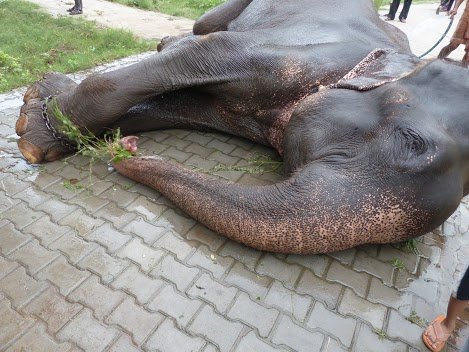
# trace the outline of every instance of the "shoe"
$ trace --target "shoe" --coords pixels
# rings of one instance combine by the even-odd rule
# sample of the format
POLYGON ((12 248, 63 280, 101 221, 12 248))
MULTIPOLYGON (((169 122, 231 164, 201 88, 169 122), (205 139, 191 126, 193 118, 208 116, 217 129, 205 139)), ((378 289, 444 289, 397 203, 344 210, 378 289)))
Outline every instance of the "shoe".
POLYGON ((66 10, 68 12, 73 12, 71 11, 75 10, 75 6, 73 6, 73 7, 66 10))
POLYGON ((394 19, 392 19, 387 15, 385 15, 384 18, 385 21, 391 21, 394 19))
POLYGON ((439 6, 436 10, 436 15, 440 15, 439 14, 441 10, 441 6, 439 6))
POLYGON ((399 21, 403 23, 406 23, 406 19, 402 18, 399 18, 399 21))
POLYGON ((435 318, 425 330, 422 335, 422 339, 424 343, 429 350, 433 352, 438 352, 442 351, 450 335, 450 334, 444 331, 442 327, 441 322, 446 318, 442 315, 435 318))
POLYGON ((77 8, 73 9, 72 12, 71 10, 69 14, 72 15, 78 15, 83 13, 83 11, 79 9, 75 9, 77 8))

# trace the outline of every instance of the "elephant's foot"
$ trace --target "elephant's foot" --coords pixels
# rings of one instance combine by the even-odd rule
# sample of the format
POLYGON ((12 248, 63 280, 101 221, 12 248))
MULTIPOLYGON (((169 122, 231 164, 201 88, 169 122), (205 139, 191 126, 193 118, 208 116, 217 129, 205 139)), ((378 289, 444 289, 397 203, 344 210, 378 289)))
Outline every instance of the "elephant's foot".
POLYGON ((35 164, 47 161, 54 161, 68 154, 74 150, 73 144, 58 131, 58 124, 47 105, 48 97, 71 91, 78 85, 75 82, 64 75, 59 73, 51 73, 44 76, 44 78, 34 84, 28 89, 23 98, 24 104, 21 108, 20 112, 20 116, 16 123, 16 133, 21 137, 18 142, 19 149, 28 162, 35 164))
POLYGON ((26 104, 32 99, 38 99, 42 100, 52 95, 57 95, 63 92, 69 91, 75 88, 78 85, 74 81, 61 73, 54 72, 43 75, 43 79, 38 81, 29 87, 25 94, 23 98, 24 103, 26 104))
POLYGON ((55 118, 50 112, 49 99, 35 99, 29 99, 27 104, 23 105, 20 112, 20 116, 16 123, 16 132, 20 138, 18 142, 19 149, 28 162, 35 164, 57 160, 74 151, 74 144, 59 132, 59 125, 55 118))

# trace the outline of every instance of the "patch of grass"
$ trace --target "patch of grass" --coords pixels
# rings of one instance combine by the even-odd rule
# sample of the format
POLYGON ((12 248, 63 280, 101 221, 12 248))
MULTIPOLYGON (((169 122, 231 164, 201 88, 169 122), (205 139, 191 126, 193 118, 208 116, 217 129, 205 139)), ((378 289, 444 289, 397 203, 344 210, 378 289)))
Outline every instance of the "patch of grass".
POLYGON ((67 189, 75 192, 81 190, 85 188, 85 186, 80 183, 77 179, 69 179, 71 180, 66 180, 61 184, 67 189))
POLYGON ((70 140, 76 143, 77 147, 77 153, 91 158, 93 162, 97 160, 109 163, 110 162, 118 162, 130 158, 134 155, 125 149, 123 147, 120 143, 121 135, 119 129, 105 133, 103 137, 99 138, 95 136, 90 132, 83 134, 78 127, 74 125, 72 121, 59 110, 56 100, 52 99, 49 103, 52 113, 60 125, 59 129, 60 133, 64 134, 70 140))
POLYGON ((399 271, 401 271, 405 269, 405 265, 401 259, 395 258, 392 262, 392 266, 398 270, 399 271))
POLYGON ((170 15, 196 19, 212 8, 224 2, 224 0, 108 0, 110 1, 119 3, 148 10, 152 10, 165 13, 170 15))
POLYGON ((211 173, 222 171, 236 171, 245 172, 251 174, 260 174, 268 172, 278 172, 282 166, 284 162, 272 159, 270 156, 261 154, 253 154, 247 162, 248 165, 235 166, 231 166, 220 164, 217 165, 208 171, 211 173))
POLYGON ((64 17, 55 18, 39 10, 38 6, 22 0, 0 0, 0 93, 34 82, 41 78, 44 73, 52 71, 67 73, 85 69, 122 57, 154 49, 156 43, 137 39, 129 32, 113 29, 100 29, 92 22, 88 22, 78 18, 64 17))
POLYGON ((381 329, 376 329, 376 327, 373 331, 374 333, 378 335, 379 340, 384 340, 387 336, 385 331, 381 329))
POLYGON ((414 239, 410 239, 401 243, 401 248, 403 248, 407 251, 417 255, 420 255, 420 252, 417 246, 417 241, 414 239))
POLYGON ((423 328, 424 326, 425 328, 428 324, 428 322, 426 319, 422 318, 414 311, 413 310, 408 318, 407 316, 407 320, 414 324, 415 324, 423 328))

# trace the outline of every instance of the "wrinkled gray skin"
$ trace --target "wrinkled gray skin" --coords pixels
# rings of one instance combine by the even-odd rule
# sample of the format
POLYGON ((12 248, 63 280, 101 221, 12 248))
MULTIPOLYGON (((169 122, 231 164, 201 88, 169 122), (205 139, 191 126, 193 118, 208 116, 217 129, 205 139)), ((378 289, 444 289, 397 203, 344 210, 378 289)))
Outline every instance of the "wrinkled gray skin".
POLYGON ((421 61, 412 54, 403 33, 379 19, 370 0, 251 0, 229 0, 197 20, 192 34, 178 38, 166 38, 160 46, 161 52, 138 64, 112 72, 89 77, 77 86, 62 75, 51 74, 28 90, 17 127, 20 149, 29 161, 35 163, 57 159, 67 151, 48 131, 41 117, 40 105, 45 96, 55 93, 61 110, 79 126, 100 134, 105 127, 119 127, 127 134, 165 128, 186 128, 230 133, 275 148, 285 160, 286 180, 269 186, 255 187, 224 183, 159 158, 135 157, 114 165, 120 173, 156 189, 193 217, 219 233, 261 250, 291 253, 316 253, 340 250, 361 244, 397 242, 423 234, 441 224, 457 207, 462 197, 469 192, 469 122, 467 96, 469 89, 469 72, 467 68, 445 61, 421 61))

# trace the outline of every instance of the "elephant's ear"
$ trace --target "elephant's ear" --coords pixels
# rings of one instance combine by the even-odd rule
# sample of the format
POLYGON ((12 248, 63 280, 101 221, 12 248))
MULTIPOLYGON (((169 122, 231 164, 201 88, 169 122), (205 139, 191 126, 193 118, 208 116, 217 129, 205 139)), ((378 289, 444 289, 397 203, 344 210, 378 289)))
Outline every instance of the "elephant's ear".
POLYGON ((413 55, 403 54, 391 49, 375 49, 348 73, 336 83, 328 87, 331 88, 337 88, 350 89, 364 91, 372 89, 386 83, 398 80, 412 73, 419 67, 426 64, 413 55))

